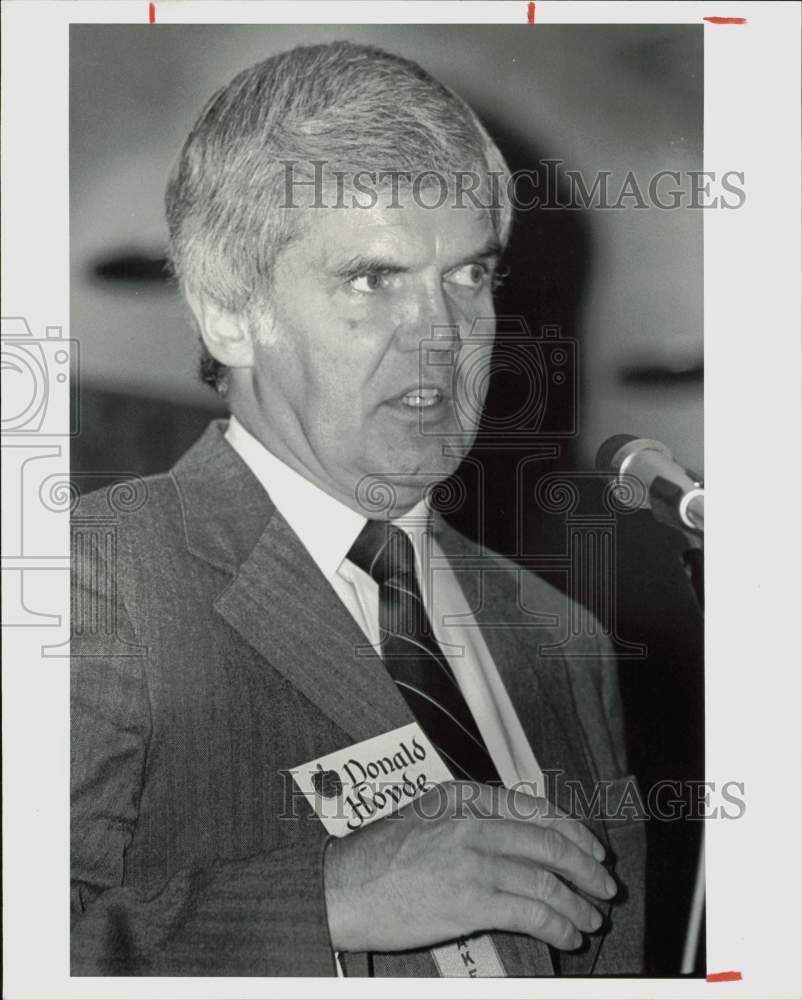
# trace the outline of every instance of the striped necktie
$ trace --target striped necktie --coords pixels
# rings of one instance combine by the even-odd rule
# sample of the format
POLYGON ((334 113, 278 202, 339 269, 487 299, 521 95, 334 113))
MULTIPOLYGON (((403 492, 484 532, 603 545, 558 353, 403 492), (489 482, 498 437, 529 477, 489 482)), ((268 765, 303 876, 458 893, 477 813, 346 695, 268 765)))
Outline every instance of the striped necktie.
POLYGON ((498 773, 449 665, 433 634, 417 583, 413 547, 405 532, 385 522, 369 520, 348 553, 348 559, 371 576, 379 586, 381 656, 389 672, 424 732, 438 751, 456 779, 495 784, 501 783, 498 773))

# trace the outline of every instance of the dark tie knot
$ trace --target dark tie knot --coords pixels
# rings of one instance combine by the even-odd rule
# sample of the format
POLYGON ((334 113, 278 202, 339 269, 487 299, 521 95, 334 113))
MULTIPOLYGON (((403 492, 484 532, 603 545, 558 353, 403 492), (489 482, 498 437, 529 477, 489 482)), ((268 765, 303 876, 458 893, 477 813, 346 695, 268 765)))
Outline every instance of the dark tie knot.
POLYGON ((404 531, 385 521, 368 520, 349 551, 347 558, 361 569, 367 573, 380 585, 392 578, 399 578, 409 574, 414 576, 415 566, 413 545, 404 531))

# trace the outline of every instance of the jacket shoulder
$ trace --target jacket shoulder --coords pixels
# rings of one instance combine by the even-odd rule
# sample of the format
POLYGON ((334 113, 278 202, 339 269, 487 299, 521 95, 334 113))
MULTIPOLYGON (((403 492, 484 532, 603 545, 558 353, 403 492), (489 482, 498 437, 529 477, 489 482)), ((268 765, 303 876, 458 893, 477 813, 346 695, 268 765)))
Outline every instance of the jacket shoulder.
POLYGON ((77 488, 71 516, 72 530, 94 526, 112 528, 123 534, 153 531, 166 524, 172 524, 181 517, 181 502, 170 472, 146 477, 132 477, 116 481, 85 494, 78 492, 77 488))

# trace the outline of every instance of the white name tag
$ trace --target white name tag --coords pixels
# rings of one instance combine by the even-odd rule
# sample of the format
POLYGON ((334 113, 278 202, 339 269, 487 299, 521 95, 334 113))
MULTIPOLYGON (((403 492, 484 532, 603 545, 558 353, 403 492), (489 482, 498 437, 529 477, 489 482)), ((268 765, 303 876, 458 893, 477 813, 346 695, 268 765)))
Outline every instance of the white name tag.
MULTIPOLYGON (((450 780, 452 774, 418 724, 415 722, 303 764, 290 772, 329 834, 342 837, 402 808, 434 785, 450 780)), ((441 977, 502 977, 506 975, 492 940, 488 935, 476 935, 431 949, 441 977)))

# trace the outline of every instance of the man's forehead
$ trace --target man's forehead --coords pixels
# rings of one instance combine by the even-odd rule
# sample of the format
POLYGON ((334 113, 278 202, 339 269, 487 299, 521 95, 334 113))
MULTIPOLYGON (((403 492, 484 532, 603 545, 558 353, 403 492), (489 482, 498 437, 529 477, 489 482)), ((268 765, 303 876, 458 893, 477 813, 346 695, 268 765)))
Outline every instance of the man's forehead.
POLYGON ((422 263, 434 256, 460 258, 489 251, 495 241, 495 232, 488 212, 478 207, 457 207, 449 203, 436 207, 427 207, 409 200, 392 206, 385 205, 308 208, 303 210, 303 227, 296 245, 300 244, 323 265, 340 263, 345 256, 364 255, 401 257, 411 265, 418 261, 422 263))

